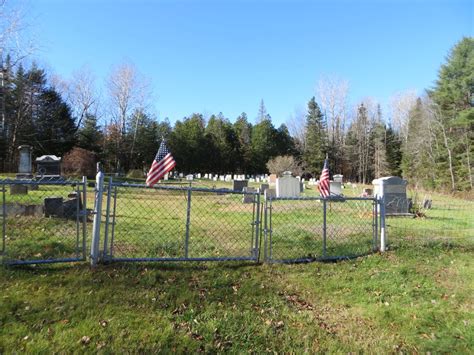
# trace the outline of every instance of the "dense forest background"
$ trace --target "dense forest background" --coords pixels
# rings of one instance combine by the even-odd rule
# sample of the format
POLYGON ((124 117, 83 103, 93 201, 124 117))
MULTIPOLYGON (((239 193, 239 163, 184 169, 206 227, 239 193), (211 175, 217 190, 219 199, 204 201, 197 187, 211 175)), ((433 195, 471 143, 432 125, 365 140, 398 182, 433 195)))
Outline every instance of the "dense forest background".
POLYGON ((177 163, 176 170, 185 173, 205 172, 254 174, 267 172, 268 161, 279 156, 291 156, 297 164, 299 173, 314 176, 319 176, 325 155, 329 156, 331 174, 341 173, 350 180, 369 184, 373 178, 389 175, 401 175, 417 186, 425 188, 440 188, 448 190, 469 190, 473 188, 474 92, 474 38, 463 38, 453 47, 440 69, 434 85, 419 97, 410 92, 400 93, 392 98, 387 112, 383 112, 381 105, 370 98, 353 105, 348 104, 348 86, 346 81, 339 79, 325 79, 320 81, 314 97, 308 97, 306 112, 295 114, 288 123, 275 127, 262 99, 256 117, 249 118, 244 112, 237 117, 229 118, 222 113, 207 115, 195 113, 171 123, 169 119, 159 120, 148 110, 151 96, 149 81, 129 62, 118 65, 111 71, 102 94, 98 92, 93 73, 84 67, 69 79, 59 78, 8 47, 1 39, 0 152, 0 172, 16 172, 18 161, 18 145, 27 144, 32 145, 34 157, 46 154, 74 157, 76 161, 93 159, 103 163, 107 172, 147 171, 164 136, 177 163))

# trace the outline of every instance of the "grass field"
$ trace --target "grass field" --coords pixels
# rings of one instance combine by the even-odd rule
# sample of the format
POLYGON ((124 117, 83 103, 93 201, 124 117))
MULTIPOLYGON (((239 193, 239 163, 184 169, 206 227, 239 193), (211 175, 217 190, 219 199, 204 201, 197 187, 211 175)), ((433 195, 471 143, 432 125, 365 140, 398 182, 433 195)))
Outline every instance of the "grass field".
MULTIPOLYGON (((194 352, 474 352, 474 245, 472 202, 433 194, 433 210, 426 211, 427 216, 415 219, 388 219, 390 251, 335 263, 280 265, 227 262, 226 263, 171 263, 105 264, 92 271, 86 263, 0 268, 0 353, 25 352, 156 352, 158 351, 194 352)), ((206 245, 198 251, 225 254, 234 251, 240 253, 250 248, 251 238, 242 228, 253 212, 239 201, 240 196, 213 195, 213 200, 198 194, 192 200, 202 212, 193 216, 195 246, 206 245), (213 234, 219 226, 227 234, 213 234), (219 211, 219 219, 212 216, 209 211, 219 211), (234 246, 245 239, 242 250, 234 246)), ((149 222, 157 211, 156 197, 134 198, 132 203, 127 188, 118 193, 118 211, 129 211, 116 224, 118 255, 140 255, 149 248, 149 237, 157 233, 157 224, 149 222), (148 246, 145 250, 126 245, 128 235, 138 236, 135 244, 148 246), (148 212, 136 214, 136 208, 148 212)), ((320 243, 308 237, 308 234, 319 234, 320 206, 314 202, 310 206, 280 204, 281 220, 274 221, 277 250, 287 255, 294 245, 285 249, 292 238, 282 238, 293 234, 315 250, 321 250, 320 243)), ((36 226, 30 223, 29 238, 7 239, 7 246, 18 245, 17 251, 23 255, 43 257, 46 251, 61 254, 61 244, 52 246, 50 236, 57 241, 66 236, 73 249, 64 251, 64 256, 73 253, 77 235, 74 221, 57 224, 54 219, 46 219, 36 226)), ((369 249, 371 245, 371 234, 366 231, 365 218, 371 223, 370 206, 353 206, 335 203, 327 217, 333 226, 333 236, 358 241, 357 233, 362 233, 369 249)), ((161 233, 171 236, 149 255, 177 255, 183 252, 181 243, 172 243, 172 236, 182 236, 183 224, 177 224, 186 214, 185 205, 168 194, 157 199, 166 219, 161 233)), ((48 190, 32 191, 27 195, 31 201, 41 200, 48 190)), ((18 224, 12 224, 8 230, 20 235, 18 224)), ((69 187, 54 192, 61 195, 72 189, 69 187)), ((93 205, 92 193, 88 194, 88 207, 93 205)), ((329 249, 337 245, 337 239, 328 244, 329 249)), ((19 223, 14 217, 10 223, 19 223)))

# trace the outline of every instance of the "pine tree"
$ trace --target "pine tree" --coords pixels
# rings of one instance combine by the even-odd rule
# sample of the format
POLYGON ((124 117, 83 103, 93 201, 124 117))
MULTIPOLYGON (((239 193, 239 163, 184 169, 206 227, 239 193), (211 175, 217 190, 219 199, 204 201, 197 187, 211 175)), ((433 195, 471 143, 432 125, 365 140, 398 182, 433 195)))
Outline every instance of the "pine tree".
POLYGON ((103 138, 104 138, 101 128, 98 124, 96 115, 86 114, 82 127, 78 131, 77 142, 77 146, 94 152, 100 155, 102 151, 103 138))
POLYGON ((303 155, 303 159, 306 165, 306 169, 314 175, 316 175, 321 171, 328 148, 326 129, 323 115, 320 108, 313 96, 308 103, 308 109, 306 117, 306 125, 305 129, 306 139, 306 146, 303 155))
POLYGON ((450 175, 448 181, 442 181, 445 186, 449 184, 452 190, 473 188, 474 154, 473 149, 474 133, 474 38, 466 37, 454 46, 449 55, 446 63, 441 66, 435 88, 431 91, 430 95, 439 108, 435 115, 438 131, 438 138, 442 143, 439 147, 439 154, 445 159, 450 175))

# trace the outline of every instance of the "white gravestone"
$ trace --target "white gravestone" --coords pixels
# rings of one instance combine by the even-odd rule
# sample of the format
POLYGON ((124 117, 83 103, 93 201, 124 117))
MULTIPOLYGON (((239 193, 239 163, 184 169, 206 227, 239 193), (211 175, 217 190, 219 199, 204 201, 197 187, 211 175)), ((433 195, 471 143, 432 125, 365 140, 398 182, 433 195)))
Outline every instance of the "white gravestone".
POLYGON ((253 187, 244 187, 243 189, 244 195, 243 193, 243 198, 242 203, 253 203, 255 200, 255 195, 245 193, 253 193, 257 192, 255 188, 253 187))
POLYGON ((384 177, 377 179, 373 180, 372 183, 374 186, 374 195, 380 198, 384 198, 385 202, 385 210, 386 214, 390 215, 409 214, 409 200, 407 199, 406 188, 408 182, 400 177, 392 176, 390 177, 384 177))
POLYGON ((333 180, 334 182, 338 182, 342 184, 343 182, 343 175, 339 174, 335 174, 337 175, 333 175, 333 180))
POLYGON ((293 177, 289 171, 286 171, 281 178, 276 178, 276 197, 299 197, 301 189, 299 180, 293 177))
POLYGON ((32 172, 32 166, 31 149, 32 147, 28 145, 21 145, 23 146, 19 146, 19 164, 18 173, 16 176, 17 179, 30 179, 33 177, 32 172))
POLYGON ((342 195, 342 186, 341 182, 335 181, 330 181, 330 195, 342 195))

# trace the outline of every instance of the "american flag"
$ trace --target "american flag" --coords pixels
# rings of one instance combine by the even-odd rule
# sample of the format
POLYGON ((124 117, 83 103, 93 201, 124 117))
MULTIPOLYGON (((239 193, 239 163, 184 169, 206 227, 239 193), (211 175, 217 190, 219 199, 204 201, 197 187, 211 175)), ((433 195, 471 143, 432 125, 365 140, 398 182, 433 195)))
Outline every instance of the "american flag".
POLYGON ((328 197, 330 194, 329 172, 328 162, 328 159, 327 156, 324 162, 324 166, 322 172, 320 176, 320 184, 319 182, 320 195, 324 198, 328 197))
POLYGON ((158 151, 147 175, 146 183, 149 187, 153 187, 164 175, 170 171, 175 167, 176 163, 174 159, 166 146, 164 138, 161 143, 158 151))

